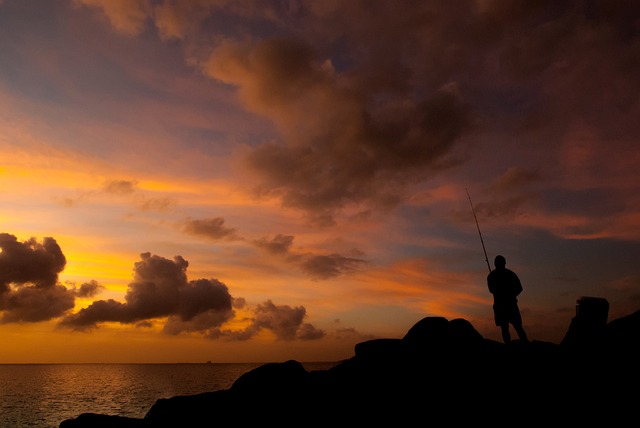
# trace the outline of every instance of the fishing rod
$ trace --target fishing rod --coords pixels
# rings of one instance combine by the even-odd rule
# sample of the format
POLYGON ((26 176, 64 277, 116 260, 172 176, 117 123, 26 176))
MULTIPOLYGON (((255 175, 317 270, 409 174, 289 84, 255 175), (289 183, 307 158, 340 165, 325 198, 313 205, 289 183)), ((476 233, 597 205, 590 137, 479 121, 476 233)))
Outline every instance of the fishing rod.
POLYGON ((485 246, 483 240, 478 221, 475 212, 468 190, 465 188, 469 201, 471 208, 475 221, 479 235, 482 246, 484 252, 485 258, 489 271, 490 272, 491 272, 491 268, 489 262, 485 246))

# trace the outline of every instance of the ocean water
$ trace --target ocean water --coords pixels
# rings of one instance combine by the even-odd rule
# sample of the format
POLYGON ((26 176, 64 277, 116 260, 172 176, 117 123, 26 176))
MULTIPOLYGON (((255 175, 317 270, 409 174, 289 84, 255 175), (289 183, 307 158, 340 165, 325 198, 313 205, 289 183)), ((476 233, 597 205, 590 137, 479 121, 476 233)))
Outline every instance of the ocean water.
MULTIPOLYGON (((264 363, 214 363, 210 364, 0 364, 0 428, 36 427, 41 428, 58 428, 61 421, 87 412, 141 418, 145 415, 157 399, 181 395, 189 395, 229 388, 238 377, 264 363)), ((330 362, 302 363, 308 371, 327 369, 336 364, 330 362)))

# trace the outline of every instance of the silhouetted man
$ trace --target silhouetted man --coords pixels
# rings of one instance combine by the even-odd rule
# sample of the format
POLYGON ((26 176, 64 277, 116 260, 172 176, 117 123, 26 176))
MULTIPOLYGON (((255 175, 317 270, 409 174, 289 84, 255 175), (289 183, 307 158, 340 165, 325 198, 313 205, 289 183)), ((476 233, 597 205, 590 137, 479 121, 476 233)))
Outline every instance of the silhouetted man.
POLYGON ((513 326, 520 340, 528 343, 528 338, 522 326, 522 320, 517 301, 517 297, 523 290, 521 283, 517 275, 512 271, 506 268, 506 261, 505 257, 501 255, 497 255, 494 260, 495 269, 488 274, 487 279, 488 287, 494 298, 493 310, 494 312, 495 324, 501 328, 503 340, 505 344, 511 343, 511 337, 509 329, 509 323, 513 326))

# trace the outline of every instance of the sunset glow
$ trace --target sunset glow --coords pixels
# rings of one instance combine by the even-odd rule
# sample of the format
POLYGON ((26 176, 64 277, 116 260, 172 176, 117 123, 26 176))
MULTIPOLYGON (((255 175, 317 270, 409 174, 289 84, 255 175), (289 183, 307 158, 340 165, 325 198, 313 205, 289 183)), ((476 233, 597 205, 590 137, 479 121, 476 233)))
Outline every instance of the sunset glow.
POLYGON ((0 363, 115 362, 192 362, 335 361, 351 357, 356 343, 375 338, 401 338, 413 324, 428 316, 468 319, 484 337, 500 341, 485 278, 496 254, 503 254, 525 288, 518 300, 529 338, 560 343, 582 296, 606 297, 610 305, 609 320, 640 310, 640 120, 639 6, 632 2, 401 1, 397 2, 326 1, 0 0, 0 336, 0 363))

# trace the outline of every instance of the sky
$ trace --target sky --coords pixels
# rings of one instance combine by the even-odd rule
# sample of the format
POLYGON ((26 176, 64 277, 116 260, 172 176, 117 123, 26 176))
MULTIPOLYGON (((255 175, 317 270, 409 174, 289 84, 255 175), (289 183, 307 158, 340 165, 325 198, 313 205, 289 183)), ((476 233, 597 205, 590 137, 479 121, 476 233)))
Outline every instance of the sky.
POLYGON ((524 286, 518 302, 529 339, 561 343, 582 296, 606 298, 609 321, 640 310, 640 97, 640 2, 477 0, 446 1, 70 0, 0 0, 0 363, 336 361, 353 357, 355 344, 377 338, 402 338, 415 323, 427 316, 467 319, 485 338, 501 341, 485 279, 496 255, 503 255, 524 286))

